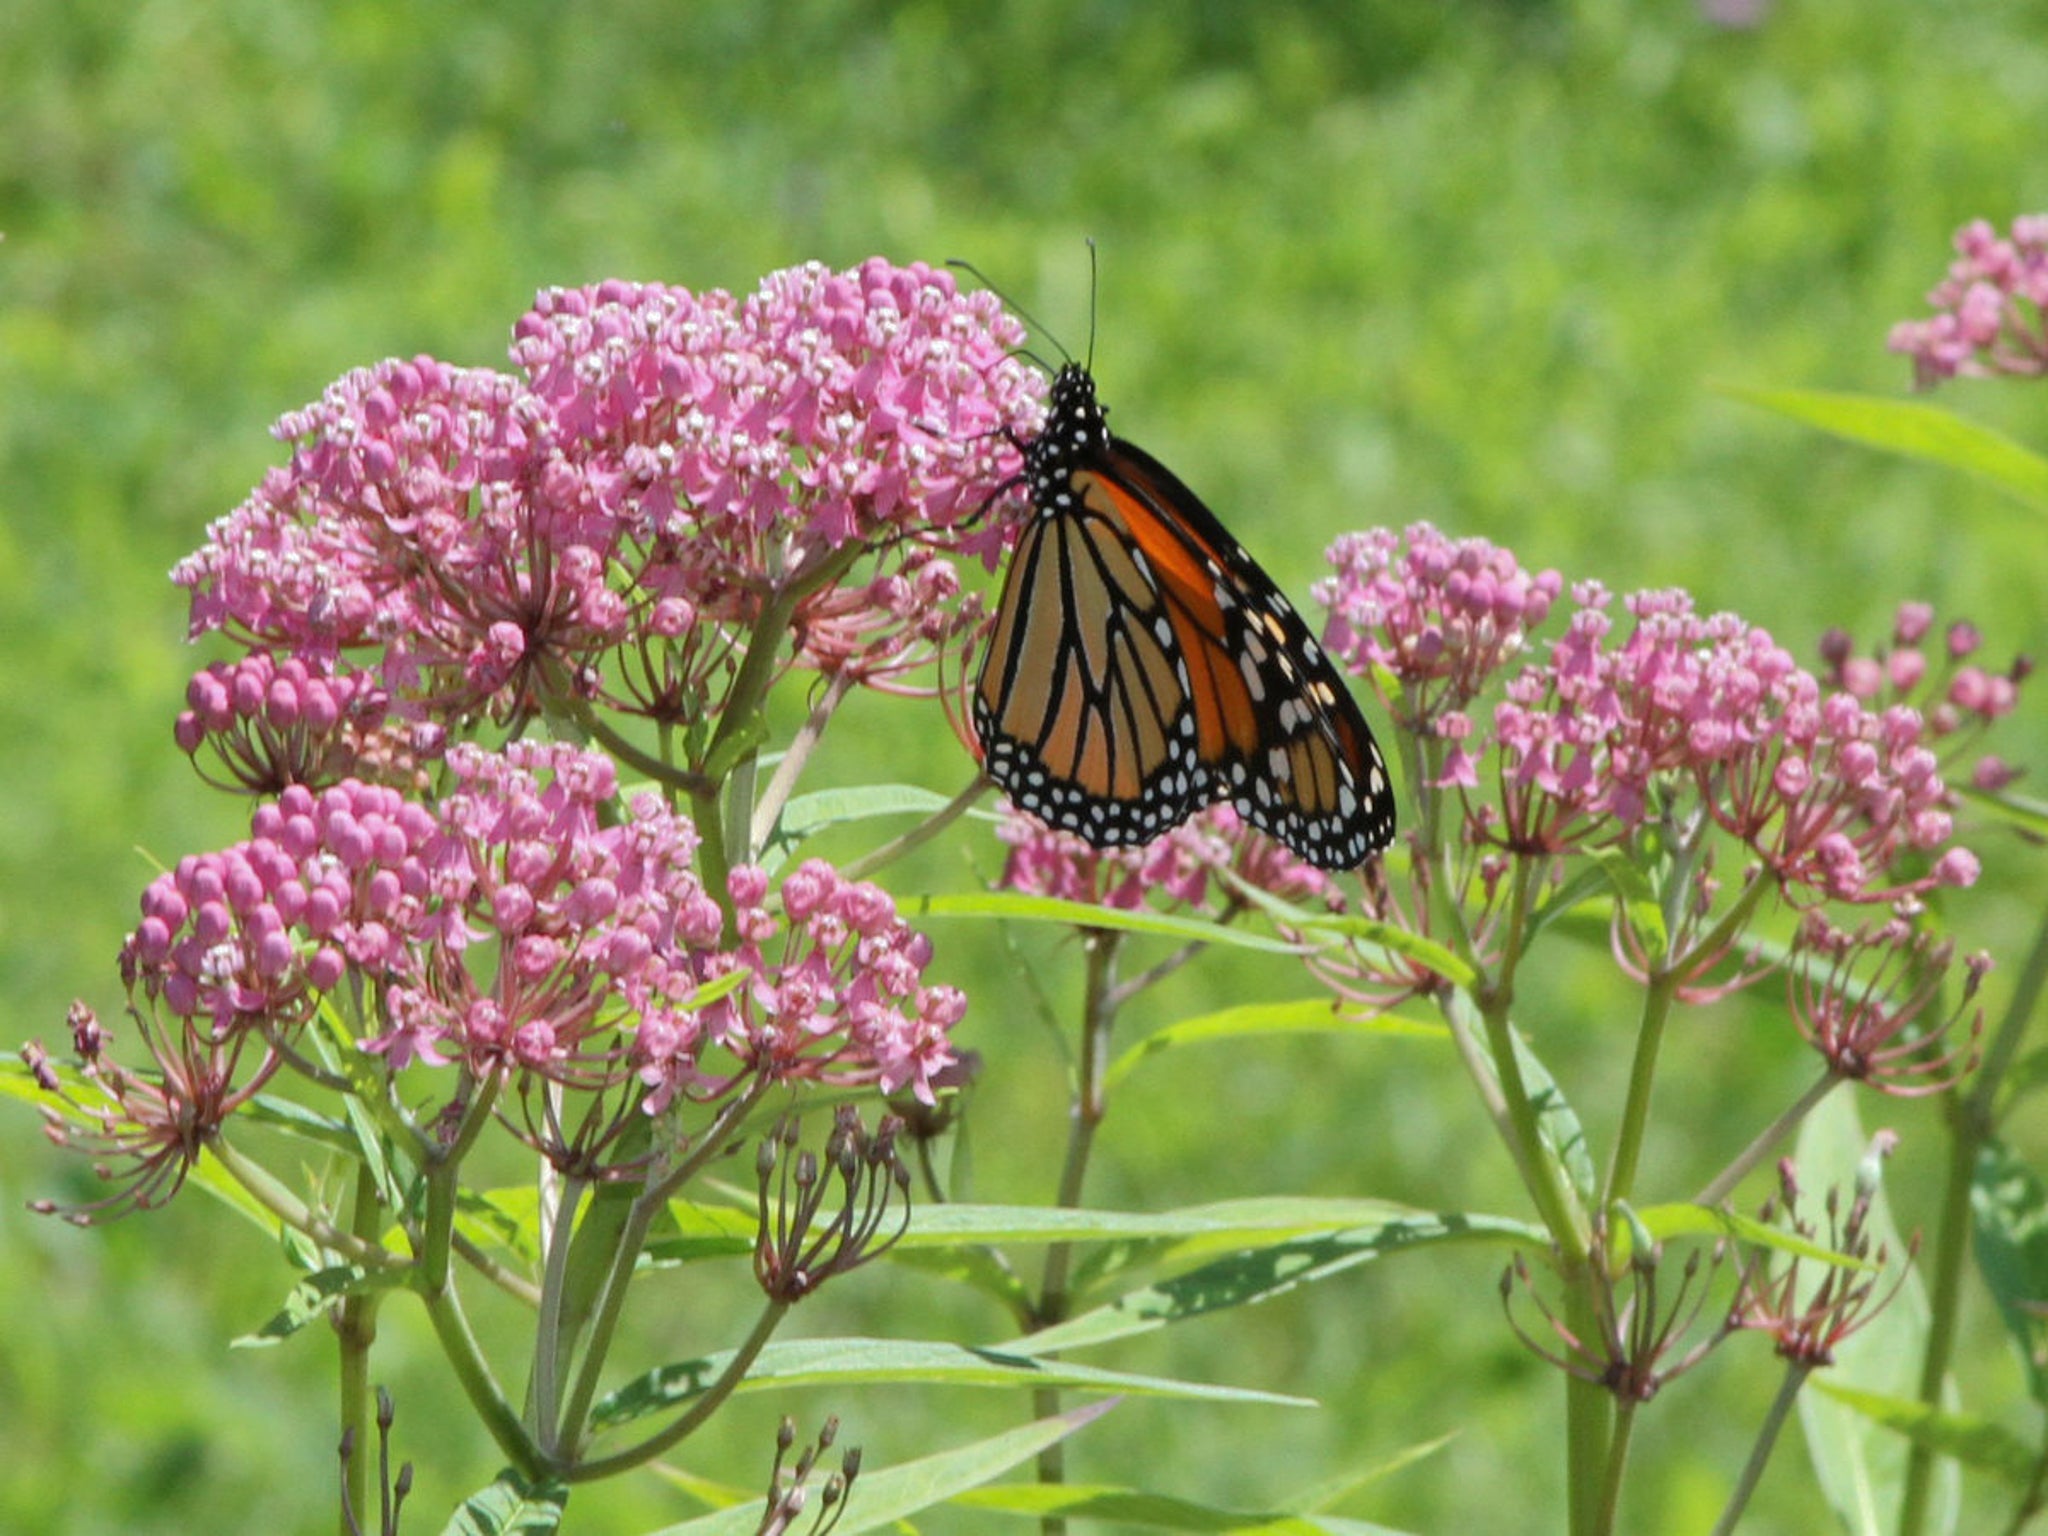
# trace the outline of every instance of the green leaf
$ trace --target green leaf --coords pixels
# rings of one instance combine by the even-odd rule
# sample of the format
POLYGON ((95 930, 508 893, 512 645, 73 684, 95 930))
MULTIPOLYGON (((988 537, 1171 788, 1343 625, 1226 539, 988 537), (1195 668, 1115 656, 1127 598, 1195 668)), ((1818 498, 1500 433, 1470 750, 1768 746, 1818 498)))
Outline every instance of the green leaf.
POLYGON ((276 1095, 263 1094, 244 1104, 238 1112, 238 1118, 246 1123, 257 1124, 351 1157, 357 1155, 357 1139, 347 1123, 276 1095))
POLYGON ((1980 1272, 1997 1305, 2024 1368, 2034 1401, 2048 1405, 2048 1189, 2010 1147, 1993 1139, 1980 1150, 1970 1196, 1975 1228, 1974 1250, 1980 1272))
POLYGON ((1299 946, 1271 936, 1202 919, 1144 909, 1128 910, 1012 892, 990 892, 914 897, 898 903, 904 917, 964 917, 1053 923, 1073 927, 1157 935, 1194 942, 1277 953, 1298 953, 1299 946))
POLYGON ((559 1529, 568 1497, 568 1488, 559 1484, 530 1484, 514 1469, 506 1468, 492 1484, 467 1498, 444 1527, 442 1536, 536 1536, 559 1529))
POLYGON ((1811 1387, 1878 1424, 1945 1457, 2001 1479, 2016 1491, 2023 1491, 2032 1483, 2038 1460, 2036 1451, 2002 1426, 1979 1416, 1940 1410, 1915 1400, 1889 1396, 1838 1385, 1825 1372, 1812 1378, 1811 1387))
POLYGON ((1449 1039, 1446 1026, 1387 1013, 1364 1017, 1342 1013, 1334 999, 1328 998, 1242 1005, 1179 1021, 1152 1033, 1119 1056, 1106 1072, 1105 1088, 1112 1088, 1149 1057, 1185 1044, 1293 1034, 1322 1034, 1382 1037, 1449 1039))
POLYGON ((1000 1349, 1031 1355, 1095 1345, 1221 1310, 1260 1303, 1300 1286, 1325 1280, 1358 1265, 1401 1252, 1475 1241, 1512 1247, 1546 1245, 1543 1231, 1530 1224, 1487 1215, 1404 1211, 1372 1223, 1321 1236, 1290 1240, 1234 1254, 1169 1280, 1132 1291, 1114 1301, 1055 1326, 1003 1344, 1000 1349))
POLYGON ((1248 1536, 1393 1536, 1389 1528, 1337 1517, 1276 1512, 1258 1513, 1225 1510, 1170 1495, 1111 1485, 1020 1483, 981 1488, 953 1500, 956 1506, 1042 1521, 1048 1517, 1110 1521, 1152 1529, 1204 1533, 1244 1533, 1248 1536))
POLYGON ((389 1289, 402 1282, 400 1274, 371 1272, 358 1265, 339 1265, 319 1270, 302 1278, 289 1293, 281 1309, 259 1328, 232 1341, 234 1347, 261 1347, 276 1344, 324 1316, 345 1298, 362 1291, 389 1289))
MULTIPOLYGON (((1825 1496, 1851 1536, 1891 1536, 1899 1505, 1908 1448, 1905 1442, 1825 1393, 1800 1392, 1797 1404, 1808 1450, 1825 1496)), ((1929 1323, 1927 1295, 1916 1271, 1909 1269, 1901 1286, 1885 1308, 1837 1347, 1829 1379, 1833 1385, 1882 1396, 1911 1399, 1915 1394, 1929 1323)), ((1870 1147, 1853 1094, 1837 1093, 1827 1096, 1803 1121, 1795 1160, 1809 1209, 1818 1210, 1828 1187, 1840 1189, 1845 1206, 1870 1147)), ((1874 1253, 1881 1244, 1897 1265, 1907 1251, 1890 1216, 1882 1186, 1873 1196, 1867 1228, 1874 1253)), ((1937 1479, 1937 1498, 1929 1531, 1954 1530, 1960 1489, 1956 1468, 1949 1463, 1937 1479)))
POLYGON ((1459 1436, 1454 1431, 1382 1456, 1362 1467, 1348 1470, 1302 1490, 1281 1502, 1287 1510, 1307 1513, 1321 1511, 1364 1488, 1383 1480, 1408 1466, 1435 1454, 1459 1436))
POLYGON ((1928 461, 1966 472, 1996 487, 2036 512, 2048 512, 2048 459, 1991 429, 1929 404, 1847 393, 1726 386, 1722 391, 1732 398, 1763 407, 1845 439, 1903 456, 1928 461))
MULTIPOLYGON (((1672 1237, 1719 1235, 1833 1266, 1866 1271, 1876 1268, 1873 1262, 1828 1249, 1794 1233, 1735 1212, 1689 1203, 1671 1203, 1635 1209, 1635 1216, 1658 1242, 1672 1237)), ((1627 1224, 1616 1225, 1615 1262, 1626 1263, 1631 1253, 1627 1224)))
MULTIPOLYGON (((1115 1405, 1113 1400, 1083 1405, 965 1446, 881 1470, 863 1470, 852 1485, 841 1520, 832 1527, 833 1536, 853 1536, 888 1525, 953 1498, 1032 1457, 1093 1421, 1115 1405)), ((662 1529, 653 1536, 754 1536, 762 1522, 763 1506, 758 1499, 662 1529)))
MULTIPOLYGON (((820 790, 791 797, 778 820, 777 835, 792 842, 834 825, 893 815, 932 815, 950 805, 954 797, 909 784, 887 783, 839 789, 820 790)), ((997 818, 991 811, 968 812, 969 816, 994 822, 997 818)))
MULTIPOLYGON (((1282 1394, 1104 1370, 1033 1359, 1017 1348, 974 1348, 939 1342, 835 1338, 774 1343, 761 1350, 739 1391, 833 1382, 867 1384, 912 1382, 942 1385, 1034 1390, 1052 1387, 1141 1395, 1288 1406, 1314 1406, 1309 1400, 1282 1394)), ((723 1371, 732 1356, 721 1354, 658 1368, 608 1394, 593 1410, 592 1428, 606 1431, 648 1414, 682 1406, 701 1394, 723 1371)))
POLYGON ((1994 792, 1977 789, 1967 785, 1955 785, 1955 789, 1963 799, 1988 817, 2035 841, 2048 841, 2048 803, 2006 789, 1994 792))

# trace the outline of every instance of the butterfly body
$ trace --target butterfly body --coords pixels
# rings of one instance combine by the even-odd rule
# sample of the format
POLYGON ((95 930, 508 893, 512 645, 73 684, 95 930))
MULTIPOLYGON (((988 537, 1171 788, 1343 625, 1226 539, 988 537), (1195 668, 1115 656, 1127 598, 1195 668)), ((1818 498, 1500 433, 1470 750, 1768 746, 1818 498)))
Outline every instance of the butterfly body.
POLYGON ((1088 370, 1070 363, 1056 375, 1044 429, 1026 445, 1023 479, 1035 509, 1018 541, 972 703, 986 771, 1018 807, 1101 848, 1146 843, 1215 801, 1229 799, 1245 819, 1323 869, 1352 868, 1392 841, 1393 797, 1382 755, 1340 676, 1279 589, 1190 489, 1148 453, 1110 434, 1088 370))

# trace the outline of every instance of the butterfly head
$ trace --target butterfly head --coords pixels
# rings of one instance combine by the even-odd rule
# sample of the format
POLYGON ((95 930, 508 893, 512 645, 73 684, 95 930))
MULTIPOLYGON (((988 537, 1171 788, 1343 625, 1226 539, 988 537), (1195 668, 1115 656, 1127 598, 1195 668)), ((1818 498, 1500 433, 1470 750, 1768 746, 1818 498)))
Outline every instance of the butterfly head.
POLYGON ((1083 364, 1070 362, 1060 367, 1052 383, 1048 408, 1041 431, 1029 447, 1029 471, 1036 484, 1047 489, 1062 485, 1071 469, 1086 460, 1108 452, 1111 441, 1106 421, 1107 409, 1099 403, 1094 378, 1083 364))

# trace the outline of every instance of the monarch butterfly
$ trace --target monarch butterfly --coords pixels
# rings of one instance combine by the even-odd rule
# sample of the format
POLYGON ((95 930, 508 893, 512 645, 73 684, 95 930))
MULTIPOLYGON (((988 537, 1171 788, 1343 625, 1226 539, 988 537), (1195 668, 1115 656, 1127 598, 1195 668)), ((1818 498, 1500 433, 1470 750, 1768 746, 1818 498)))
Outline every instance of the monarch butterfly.
POLYGON ((1014 550, 971 708, 987 774, 1019 808, 1100 848, 1148 842, 1214 802, 1229 799, 1243 818, 1321 869, 1351 869, 1392 842, 1395 804, 1383 755, 1337 671, 1276 585, 1190 489, 1148 453, 1110 434, 1089 368, 1070 361, 1054 377, 1045 425, 1023 448, 1022 475, 1035 509, 1014 550))

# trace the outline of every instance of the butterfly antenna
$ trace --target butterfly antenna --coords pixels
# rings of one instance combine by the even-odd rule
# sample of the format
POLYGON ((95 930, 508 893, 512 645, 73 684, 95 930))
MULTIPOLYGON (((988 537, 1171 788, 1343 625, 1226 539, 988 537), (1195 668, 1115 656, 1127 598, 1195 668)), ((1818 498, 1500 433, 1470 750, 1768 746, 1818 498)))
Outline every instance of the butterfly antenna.
MULTIPOLYGON (((997 297, 1008 310, 1024 321, 1033 333, 1041 336, 1052 344, 1066 361, 1071 361, 1071 355, 1060 341, 1028 311, 1012 299, 971 262, 958 258, 949 258, 946 265, 964 272, 997 297)), ((1019 348, 1017 354, 1027 358, 1049 373, 1056 371, 1028 349, 1019 348)))
POLYGON ((1093 350, 1096 336, 1097 300, 1099 280, 1097 245, 1093 237, 1089 236, 1086 241, 1090 259, 1090 293, 1088 343, 1087 356, 1083 369, 1092 374, 1093 350))

